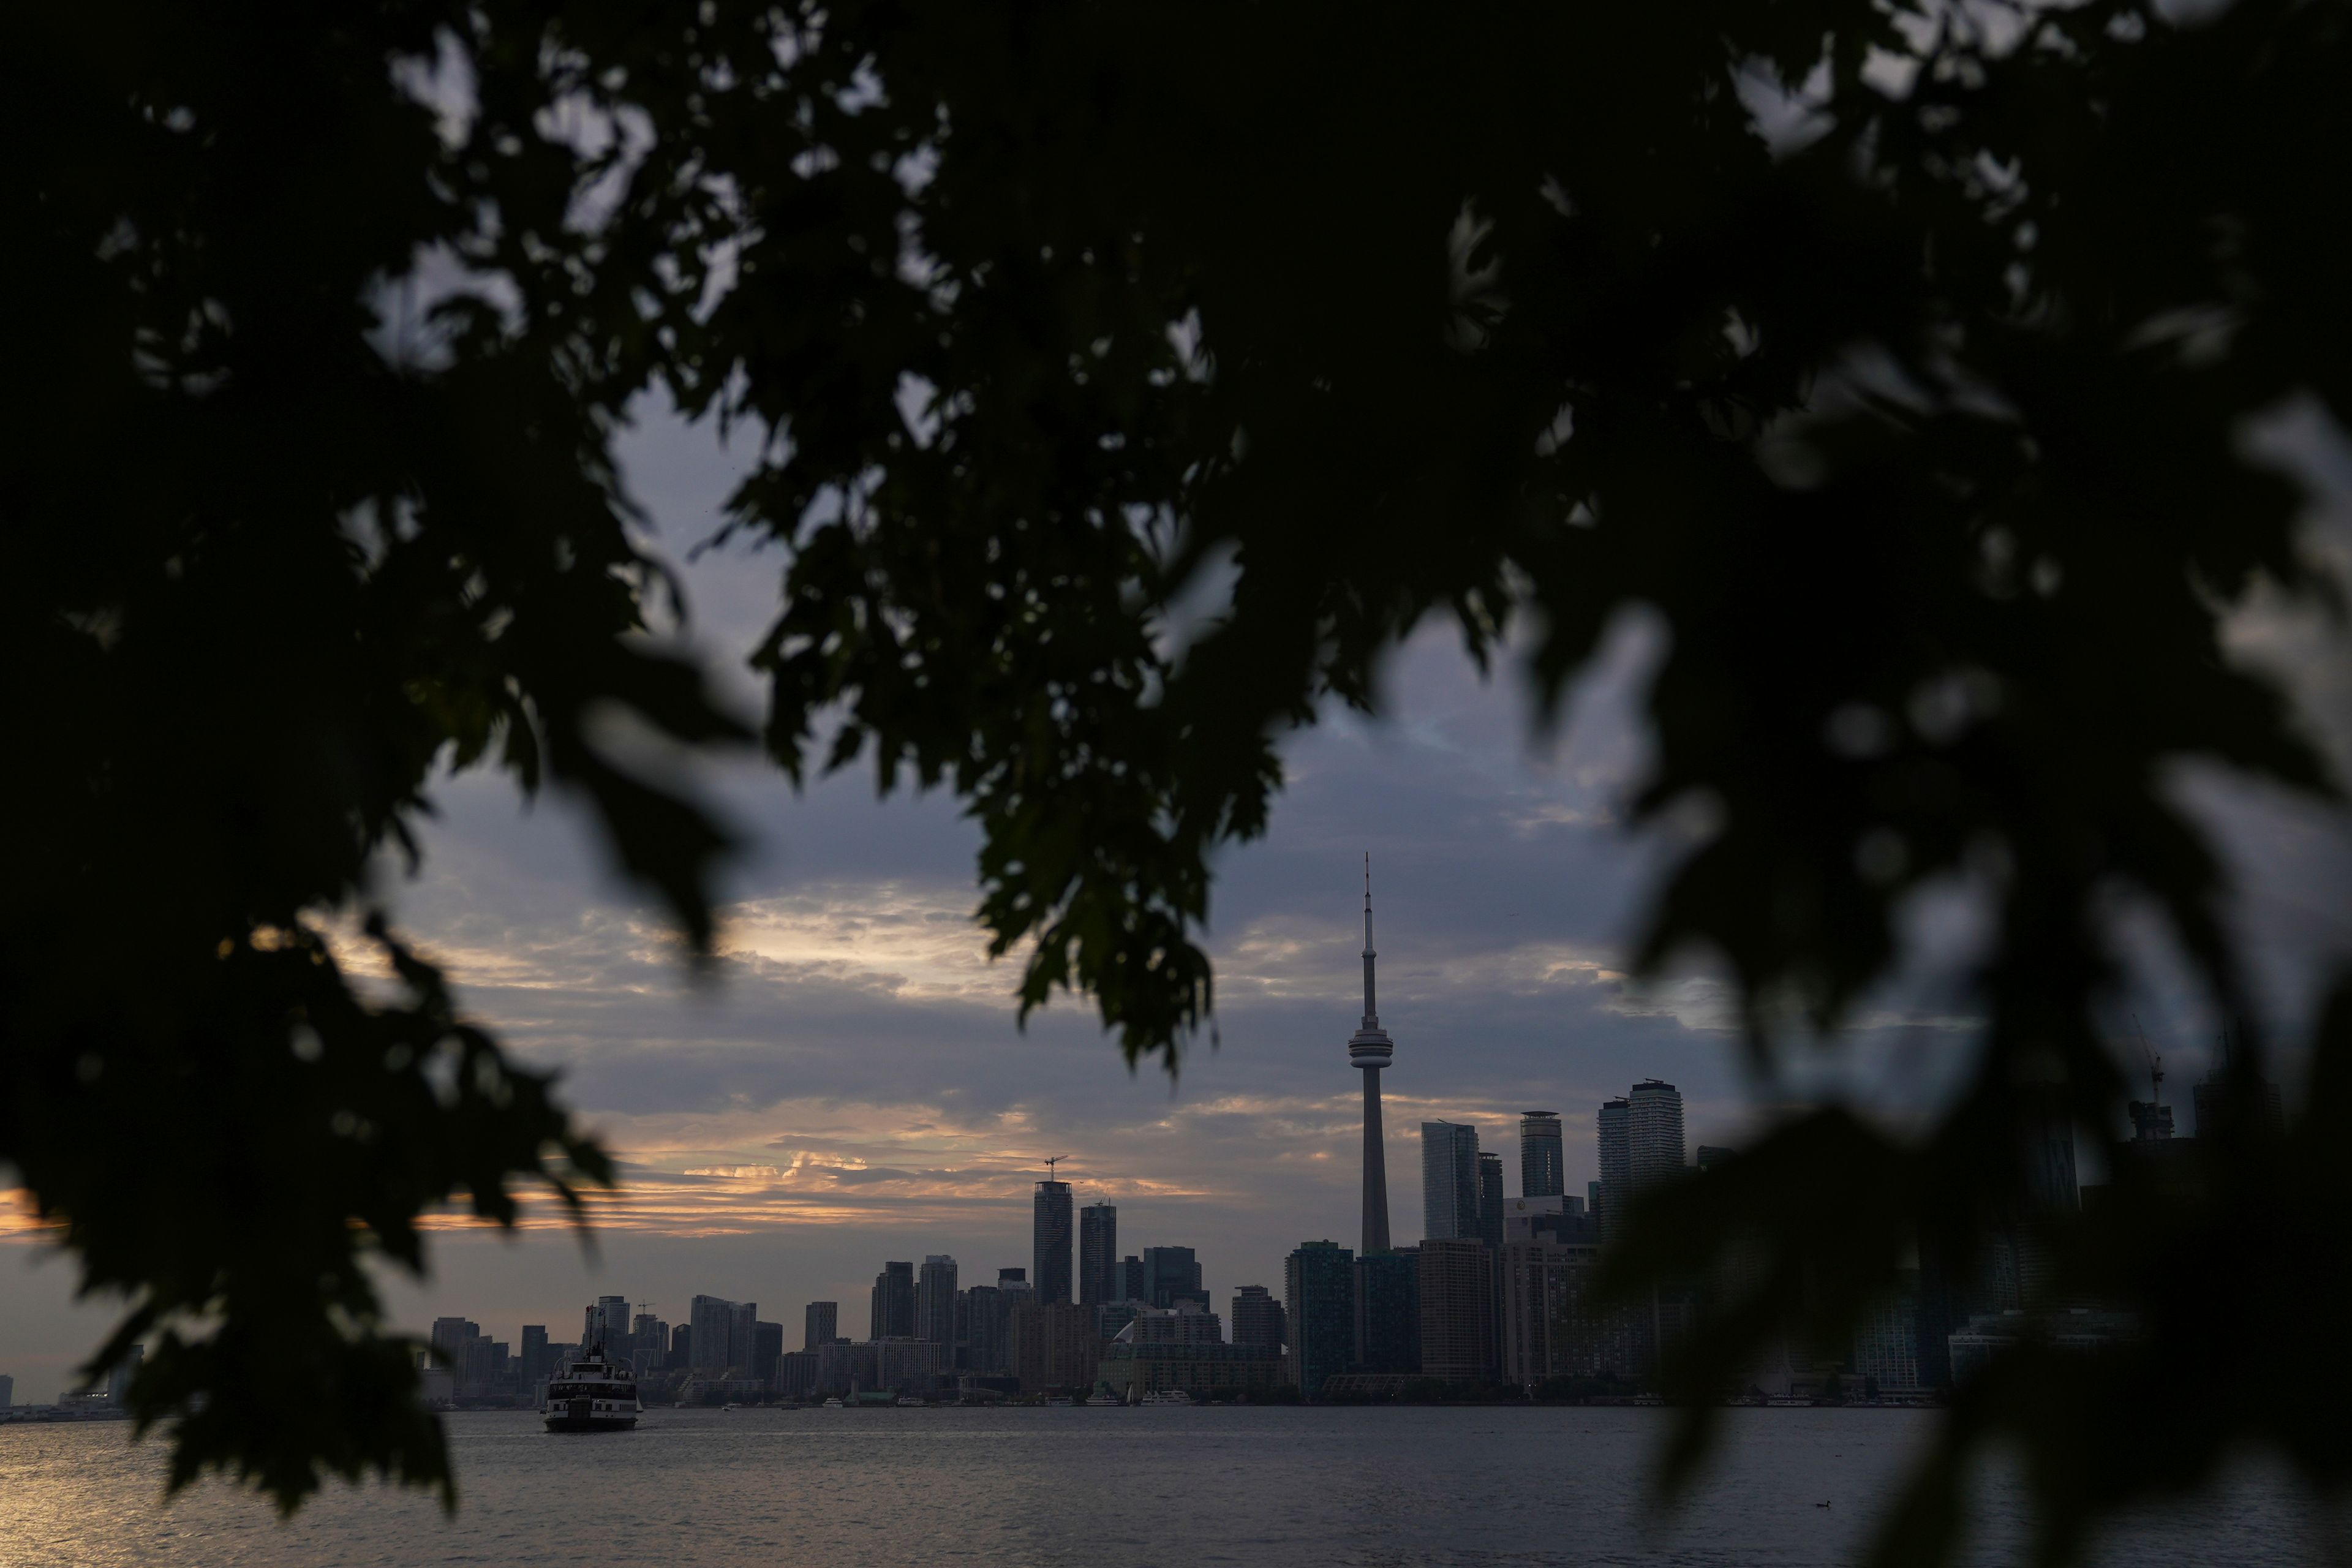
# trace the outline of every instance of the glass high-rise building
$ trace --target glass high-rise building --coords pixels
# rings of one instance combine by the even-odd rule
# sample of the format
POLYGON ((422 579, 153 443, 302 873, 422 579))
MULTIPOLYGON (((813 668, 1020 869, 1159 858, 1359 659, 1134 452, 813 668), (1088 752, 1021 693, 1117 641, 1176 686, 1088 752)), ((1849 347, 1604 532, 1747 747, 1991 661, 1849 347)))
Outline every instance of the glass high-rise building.
POLYGON ((1140 1301, 1148 1301, 1148 1282, 1143 1262, 1139 1256, 1130 1255, 1122 1258, 1118 1265, 1118 1300, 1140 1301))
POLYGON ((1286 1360, 1288 1377, 1305 1398, 1315 1398, 1329 1377, 1345 1372, 1354 1360, 1354 1278, 1352 1251, 1328 1240, 1303 1243, 1286 1261, 1286 1318, 1289 1340, 1286 1360))
POLYGON ((1565 1194, 1562 1132, 1559 1116, 1553 1111, 1530 1111, 1522 1113, 1519 1124, 1521 1195, 1527 1197, 1558 1196, 1565 1194))
POLYGON ((716 1297, 698 1295, 691 1299, 688 1318, 690 1370, 700 1376, 723 1377, 738 1368, 748 1377, 753 1356, 753 1331, 756 1321, 756 1304, 735 1302, 716 1297))
POLYGON ((1478 1205, 1476 1236, 1498 1256, 1504 1239, 1503 1226, 1505 1212, 1504 1177, 1501 1156, 1497 1153, 1482 1152, 1477 1155, 1478 1182, 1478 1205))
POLYGON ((1358 1258, 1354 1261, 1354 1370, 1376 1373, 1410 1373, 1421 1370, 1421 1339, 1418 1249, 1406 1249, 1358 1258))
POLYGON ((1622 1098, 1607 1100, 1599 1109, 1596 1120, 1600 1179, 1595 1184, 1594 1195, 1601 1234, 1605 1238, 1616 1235, 1632 1183, 1628 1131, 1629 1102, 1622 1098))
POLYGON ((1051 1179, 1036 1183, 1033 1201, 1033 1280, 1038 1303, 1049 1305, 1072 1301, 1073 1203, 1071 1184, 1051 1179))
POLYGON ((1628 1097, 1627 1133, 1629 1174, 1632 1189, 1637 1192, 1680 1175, 1688 1166, 1682 1098, 1675 1085, 1653 1079, 1634 1085, 1628 1097))
POLYGON ((1145 1292, 1140 1299, 1156 1308, 1171 1309, 1183 1300, 1195 1301, 1205 1309, 1209 1298, 1202 1285, 1202 1271, 1192 1247, 1147 1247, 1142 1254, 1145 1292))
POLYGON ((998 1287, 982 1285, 971 1288, 962 1293, 963 1342, 960 1364, 962 1369, 982 1375, 1001 1375, 1011 1370, 1007 1347, 1007 1316, 1010 1298, 998 1287))
POLYGON ((1439 1121, 1421 1123, 1423 1144, 1423 1234, 1426 1238, 1477 1237, 1478 1232, 1478 1159, 1477 1132, 1475 1127, 1439 1121))
POLYGON ((804 1310, 804 1350, 814 1350, 833 1342, 838 1336, 838 1303, 832 1301, 814 1301, 807 1304, 804 1310))
POLYGON ((958 1287, 958 1265, 952 1256, 929 1254, 924 1260, 917 1281, 914 1306, 913 1336, 951 1351, 956 1342, 955 1304, 958 1287))
POLYGON ((911 1260, 886 1262, 884 1270, 876 1279, 871 1296, 868 1340, 915 1337, 914 1266, 911 1260))
POLYGON ((1097 1202, 1078 1211, 1078 1299, 1082 1304, 1099 1304, 1122 1299, 1117 1247, 1117 1208, 1108 1202, 1097 1202))

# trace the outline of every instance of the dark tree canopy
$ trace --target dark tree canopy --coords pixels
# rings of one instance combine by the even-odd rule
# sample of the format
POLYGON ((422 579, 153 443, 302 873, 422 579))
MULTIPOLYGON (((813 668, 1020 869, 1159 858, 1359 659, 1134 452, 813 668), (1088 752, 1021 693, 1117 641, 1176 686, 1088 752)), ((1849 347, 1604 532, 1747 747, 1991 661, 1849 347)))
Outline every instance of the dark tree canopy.
POLYGON ((2116 1145, 2124 1080, 2095 1021, 2119 974, 2105 900, 2123 888, 2158 909, 2217 1005, 2246 1012, 2217 855, 2166 783, 2189 756, 2332 801, 2338 786, 2271 684, 2221 657, 2220 618, 2259 584, 2320 595, 2294 533, 2300 492, 2245 455, 2247 422, 2300 398, 2352 418, 2352 113, 2344 5, 2247 0, 2180 26, 2152 4, 1527 5, 524 4, 177 6, 93 0, 25 13, 0 63, 13 381, 0 471, 14 568, 0 584, 16 742, 0 798, 15 842, 0 931, 0 1153, 127 1321, 99 1363, 148 1337, 139 1412, 176 1425, 175 1480, 226 1466, 294 1505, 327 1472, 447 1483, 442 1445, 363 1271, 370 1256, 418 1265, 420 1214, 452 1199, 506 1220, 515 1183, 608 1180, 607 1161, 378 921, 401 995, 362 994, 322 935, 331 911, 370 909, 370 858, 409 838, 436 767, 489 766, 583 793, 623 865, 707 942, 709 873, 727 842, 700 809, 599 743, 614 709, 690 747, 751 741, 655 635, 667 585, 637 542, 611 445, 634 400, 654 392, 764 439, 729 526, 782 546, 783 607, 761 650, 767 749, 792 779, 853 763, 953 789, 984 826, 980 915, 1002 953, 1034 940, 1020 1001, 1089 994, 1131 1060, 1177 1055, 1210 1017, 1209 857, 1262 831, 1281 782, 1276 745, 1328 699, 1370 705, 1380 656, 1436 616, 1485 659, 1516 632, 1553 708, 1622 607, 1654 606, 1671 639, 1647 704, 1659 745, 1643 816, 1703 803, 1713 830, 1665 879, 1637 947, 1644 966, 1702 952, 1738 977, 1759 1064, 1839 1021, 1896 958, 1896 906, 1925 884, 1969 878, 1996 910, 1974 1077, 1927 1136, 1901 1139, 1827 1108, 1638 1215, 1623 1278, 1704 1278, 1738 1246, 1753 1289, 1707 1293, 1682 1386, 1704 1394, 1774 1335, 1834 1336, 1920 1247, 1961 1260, 2029 1209, 2026 1143, 2052 1123, 2105 1146, 2115 1196, 2096 1215, 2042 1218, 2063 1289, 2138 1310, 2145 1339, 2108 1357, 2023 1351, 1961 1391, 1886 1546, 1929 1560, 1948 1547, 1965 1458, 1994 1436, 2021 1437, 2053 1558, 2106 1508, 2204 1474, 2242 1438, 2278 1441, 2323 1488, 2352 1475, 2334 1416, 2352 1389, 2320 1310, 2352 1257, 2338 1205, 2352 1000, 2326 1015, 2306 1106, 2284 1138, 2242 1117, 2167 1174, 2116 1145), (2283 1389, 2248 1359, 2281 1339, 2310 1348, 2311 1377, 2283 1389), (1173 606, 1207 584, 1225 599, 1202 636, 1171 636, 1173 606))

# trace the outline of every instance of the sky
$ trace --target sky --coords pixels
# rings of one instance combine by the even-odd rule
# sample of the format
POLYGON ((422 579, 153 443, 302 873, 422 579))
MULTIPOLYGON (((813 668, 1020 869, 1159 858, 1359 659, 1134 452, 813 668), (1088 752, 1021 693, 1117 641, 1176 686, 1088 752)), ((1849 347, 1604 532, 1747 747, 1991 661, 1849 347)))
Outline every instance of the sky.
MULTIPOLYGON (((719 962, 698 979, 656 909, 614 879, 581 815, 559 795, 527 804, 494 774, 443 780, 419 875, 385 866, 381 890, 407 933, 454 976, 463 1005, 528 1061, 559 1070, 564 1098, 621 1158, 625 1178, 584 1235, 541 1203, 510 1235, 454 1222, 436 1235, 427 1279, 386 1279, 394 1320, 412 1330, 456 1314, 513 1343, 525 1321, 572 1339, 588 1300, 619 1293, 676 1322, 695 1293, 752 1301, 798 1345, 804 1302, 839 1301, 844 1332, 863 1335, 870 1285, 885 1260, 952 1255, 967 1286, 1030 1262, 1030 1192, 1052 1155, 1080 1202, 1117 1205, 1119 1250, 1192 1246, 1219 1310, 1240 1284, 1281 1285, 1283 1257, 1303 1239, 1358 1240, 1361 1081, 1344 1054, 1360 1013, 1363 856, 1372 857, 1382 1019, 1398 1047, 1383 1082, 1391 1215, 1399 1241, 1420 1236, 1419 1121, 1469 1121, 1518 1192, 1515 1121, 1525 1109, 1561 1113, 1570 1191, 1595 1175, 1594 1110, 1643 1077, 1680 1086, 1691 1143, 1733 1142, 1790 1103, 1837 1093, 1895 1119, 1917 1115, 1965 1071, 1973 1045, 1969 1003, 1945 974, 1968 942, 1969 910, 1932 894, 1911 911, 1915 963, 1862 1011, 1849 1047, 1769 1086, 1745 1077, 1717 980, 1700 969, 1636 986, 1621 967, 1672 836, 1631 834, 1622 817, 1646 756, 1636 700, 1662 634, 1629 611, 1549 742, 1530 742, 1527 690, 1507 668, 1482 680, 1448 634, 1424 633, 1394 657, 1379 719, 1335 713, 1286 746, 1286 785, 1266 839, 1223 855, 1207 943, 1217 967, 1217 1040, 1196 1043, 1173 1080, 1153 1065, 1131 1072, 1086 1003, 1064 1000, 1016 1027, 1013 963, 991 963, 974 922, 976 833, 945 796, 876 798, 870 773, 840 775, 801 794, 749 757, 709 770, 704 787, 749 847, 726 876, 719 962)), ((2344 818, 2185 768, 2179 785, 2219 831, 2246 890, 2239 912, 2276 1026, 2294 1034, 2326 966, 2352 949, 2352 836, 2344 818)), ((697 640, 746 714, 759 695, 740 661, 776 605, 781 558, 740 547, 688 557, 710 531, 740 465, 711 436, 650 415, 625 441, 626 472, 652 521, 654 547, 684 573, 697 640)), ((70 1262, 0 1208, 0 1365, 23 1402, 52 1399, 109 1326, 117 1302, 75 1302, 70 1262)), ((2281 670, 2352 777, 2352 668, 2339 630, 2259 598, 2231 623, 2234 650, 2281 670)), ((2313 489, 2312 546, 2352 583, 2352 448, 2291 410, 2252 437, 2313 489)), ((2152 936, 2130 999, 2184 1108, 2218 1025, 2152 936)))

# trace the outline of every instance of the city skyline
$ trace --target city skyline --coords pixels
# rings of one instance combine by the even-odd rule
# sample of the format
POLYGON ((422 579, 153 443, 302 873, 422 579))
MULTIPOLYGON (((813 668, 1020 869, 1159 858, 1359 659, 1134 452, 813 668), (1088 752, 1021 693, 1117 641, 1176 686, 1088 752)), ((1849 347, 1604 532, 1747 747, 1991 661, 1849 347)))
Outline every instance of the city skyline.
MULTIPOLYGON (((1131 1075, 1083 1005, 1061 998, 1016 1026, 1013 966, 991 965, 971 923, 973 835, 950 802, 929 796, 873 801, 870 773, 821 782, 797 801, 752 763, 715 771, 711 793, 756 847, 723 890, 720 959, 698 981, 657 914, 615 888, 561 795, 526 813, 504 786, 475 776, 436 785, 425 877, 383 866, 379 889, 424 952, 446 963, 461 1005, 562 1081, 562 1092, 619 1156, 622 1196, 590 1195, 599 1236, 593 1266, 553 1205, 534 1197, 520 1240, 442 1224, 428 1281, 386 1280, 390 1313, 415 1332, 451 1311, 556 1321, 602 1293, 669 1280, 743 1300, 836 1300, 859 1322, 877 1258, 954 1253, 969 1270, 1029 1258, 1029 1200, 1042 1155, 1066 1152, 1075 1203, 1115 1202, 1122 1237, 1189 1237, 1202 1247, 1212 1294, 1274 1280, 1301 1237, 1360 1240, 1362 1085, 1336 1061, 1360 968, 1356 882, 1366 846, 1382 864, 1383 1019, 1408 1048, 1381 1079, 1392 1224, 1411 1212, 1420 1121, 1474 1124, 1496 1149, 1528 1104, 1560 1109, 1569 1194, 1586 1191, 1599 1103, 1648 1076, 1680 1086, 1693 1143, 1736 1144, 1752 1116, 1720 981, 1698 970, 1640 989, 1622 978, 1651 868, 1673 839, 1626 840, 1618 822, 1644 752, 1624 706, 1656 652, 1637 616, 1619 626, 1555 747, 1529 752, 1515 681, 1480 682, 1448 638, 1419 637, 1393 662, 1383 722, 1339 712, 1283 750, 1289 784, 1265 837, 1221 861, 1207 944, 1217 963, 1218 1047, 1199 1041, 1173 1087, 1150 1065, 1131 1075)), ((2283 1026, 2307 1004, 2300 963, 2334 936, 2298 917, 2347 873, 2340 853, 2308 823, 2245 811, 2232 834, 2264 995, 2283 1026)), ((17 1207, 0 1198, 0 1359, 25 1398, 54 1392, 115 1323, 111 1306, 73 1303, 73 1279, 17 1207)), ((1853 1088, 1896 1112, 1936 1093, 1935 1058, 1965 1056, 1966 999, 1918 990, 1873 999, 1853 1088)), ((710 528, 740 462, 652 417, 624 450, 674 560, 710 528)), ((705 647, 748 647, 772 604, 772 574, 724 549, 680 564, 705 647)), ((2208 1068, 2221 1021, 2155 970, 2133 1003, 2179 1085, 2208 1068)), ((740 703, 756 695, 729 656, 718 662, 740 703)), ((2186 1092, 2168 1097, 2184 1131, 2192 1120, 2186 1092)))

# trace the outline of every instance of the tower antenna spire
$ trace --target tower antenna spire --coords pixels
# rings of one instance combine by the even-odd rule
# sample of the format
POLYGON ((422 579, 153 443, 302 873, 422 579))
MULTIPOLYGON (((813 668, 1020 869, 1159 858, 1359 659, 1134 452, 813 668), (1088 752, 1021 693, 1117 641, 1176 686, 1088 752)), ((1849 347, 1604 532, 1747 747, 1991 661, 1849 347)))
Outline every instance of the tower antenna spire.
POLYGON ((1365 1257, 1390 1252, 1391 1243, 1379 1076, 1392 1059, 1393 1044, 1378 1021, 1374 979, 1375 960, 1369 849, 1364 856, 1363 1015, 1360 1027, 1349 1042, 1349 1065, 1363 1071, 1364 1087, 1362 1252, 1365 1257))

